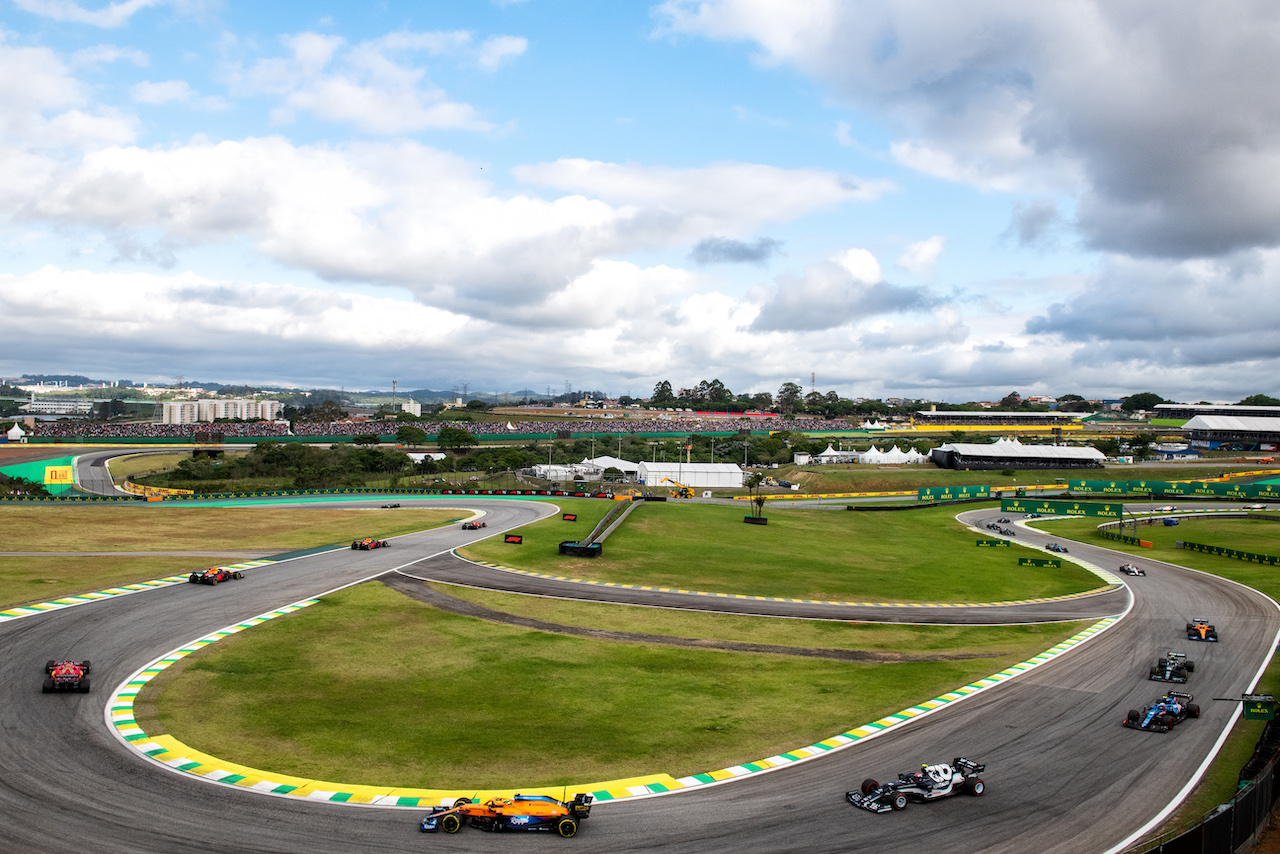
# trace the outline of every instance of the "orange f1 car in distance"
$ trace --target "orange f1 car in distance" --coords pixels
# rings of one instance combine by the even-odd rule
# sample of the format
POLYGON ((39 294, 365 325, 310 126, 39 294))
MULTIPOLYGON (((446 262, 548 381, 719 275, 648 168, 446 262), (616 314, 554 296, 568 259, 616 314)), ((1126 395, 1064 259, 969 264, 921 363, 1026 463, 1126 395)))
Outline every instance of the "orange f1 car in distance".
POLYGON ((553 831, 562 837, 569 838, 577 833, 579 822, 589 817, 593 795, 578 792, 571 801, 560 801, 548 796, 516 794, 513 798, 496 797, 477 803, 468 798, 459 798, 452 807, 436 807, 420 822, 420 830, 425 833, 443 829, 445 833, 456 833, 465 825, 492 832, 514 830, 553 831))

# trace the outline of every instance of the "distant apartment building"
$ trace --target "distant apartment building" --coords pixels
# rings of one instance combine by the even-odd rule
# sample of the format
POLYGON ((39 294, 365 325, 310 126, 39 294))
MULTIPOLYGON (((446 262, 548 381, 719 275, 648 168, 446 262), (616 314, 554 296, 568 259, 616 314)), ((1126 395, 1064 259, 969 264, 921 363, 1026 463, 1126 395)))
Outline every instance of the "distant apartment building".
POLYGON ((278 420, 282 409, 280 402, 267 400, 261 401, 241 399, 201 399, 192 401, 170 401, 162 403, 162 423, 169 424, 207 423, 220 419, 261 420, 278 420))
POLYGON ((421 417, 421 403, 414 401, 409 402, 401 403, 400 406, 401 411, 407 413, 411 414, 416 417, 421 417))

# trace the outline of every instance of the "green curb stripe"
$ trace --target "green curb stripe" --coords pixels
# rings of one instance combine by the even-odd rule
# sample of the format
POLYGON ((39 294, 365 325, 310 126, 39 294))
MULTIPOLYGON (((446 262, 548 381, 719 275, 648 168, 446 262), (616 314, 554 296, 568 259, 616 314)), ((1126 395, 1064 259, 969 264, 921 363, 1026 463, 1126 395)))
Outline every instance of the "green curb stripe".
MULTIPOLYGON (((170 586, 188 581, 189 574, 174 576, 110 588, 105 590, 65 597, 42 603, 24 606, 0 611, 0 621, 24 617, 109 598, 170 586)), ((247 569, 272 564, 274 560, 250 560, 242 563, 227 565, 220 568, 235 569, 247 569)))
POLYGON ((1092 596, 1123 587, 1122 582, 1115 576, 1105 571, 1079 561, 1072 560, 1106 582, 1105 586, 1081 592, 1048 597, 973 603, 916 603, 816 600, 699 591, 606 582, 527 571, 488 562, 466 558, 454 551, 455 557, 473 564, 528 577, 603 587, 654 592, 673 593, 742 600, 804 604, 886 608, 925 608, 956 609, 1013 606, 1063 601, 1092 596))

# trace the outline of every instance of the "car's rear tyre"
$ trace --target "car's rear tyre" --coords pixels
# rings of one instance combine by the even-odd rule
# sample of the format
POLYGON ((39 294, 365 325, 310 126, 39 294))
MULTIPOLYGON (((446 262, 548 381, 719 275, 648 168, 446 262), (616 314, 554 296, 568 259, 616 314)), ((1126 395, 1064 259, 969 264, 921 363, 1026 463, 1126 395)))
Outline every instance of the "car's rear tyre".
POLYGON ((80 679, 77 685, 77 691, 80 693, 90 693, 91 681, 89 677, 85 676, 80 679))
POLYGON ((869 778, 861 783, 860 790, 863 795, 869 795, 878 787, 878 783, 875 779, 869 778))
POLYGON ((42 693, 52 693, 54 690, 54 683, 51 676, 46 676, 43 681, 42 688, 42 693))
POLYGON ((84 673, 87 674, 91 671, 91 661, 86 660, 81 663, 84 673))
POLYGON ((1187 673, 1194 672, 1195 668, 1195 665, 1193 661, 1188 660, 1185 665, 1187 673))
POLYGON ((197 574, 192 573, 189 577, 188 582, 191 583, 198 583, 198 578, 197 574))
POLYGON ((975 796, 980 796, 984 793, 985 789, 984 781, 979 778, 975 778, 966 781, 966 789, 969 794, 975 796))
POLYGON ((1156 667, 1159 669, 1164 669, 1167 665, 1167 658, 1159 658, 1156 667))
POLYGON ((571 817, 564 817, 559 820, 556 826, 557 833, 564 838, 570 838, 577 834, 578 824, 577 820, 571 817))
POLYGON ((439 824, 441 829, 446 833, 455 833, 459 831, 462 825, 461 818, 456 814, 447 814, 441 818, 439 824))
POLYGON ((50 674, 52 672, 53 668, 57 666, 57 661, 53 660, 48 660, 45 666, 45 670, 46 674, 50 674))
POLYGON ((897 793, 892 797, 891 805, 894 810, 902 810, 907 806, 908 800, 907 796, 901 793, 897 793))
POLYGON ((1197 718, 1200 716, 1200 707, 1196 704, 1188 704, 1186 711, 1188 717, 1197 718))
POLYGON ((233 579, 243 579, 244 575, 243 572, 237 571, 232 574, 233 579))
POLYGON ((453 808, 469 804, 472 802, 470 798, 461 797, 456 799, 453 805, 453 808))

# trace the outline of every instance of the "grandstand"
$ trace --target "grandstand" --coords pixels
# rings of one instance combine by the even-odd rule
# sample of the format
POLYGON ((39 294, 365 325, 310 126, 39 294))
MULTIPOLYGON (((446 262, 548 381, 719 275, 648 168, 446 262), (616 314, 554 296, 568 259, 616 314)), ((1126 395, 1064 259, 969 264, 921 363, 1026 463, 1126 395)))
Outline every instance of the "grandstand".
POLYGON ((931 451, 931 460, 939 467, 963 470, 1102 468, 1106 455, 1092 447, 1070 447, 1054 445, 1024 445, 1016 439, 1003 439, 991 444, 953 443, 944 445, 931 451))

